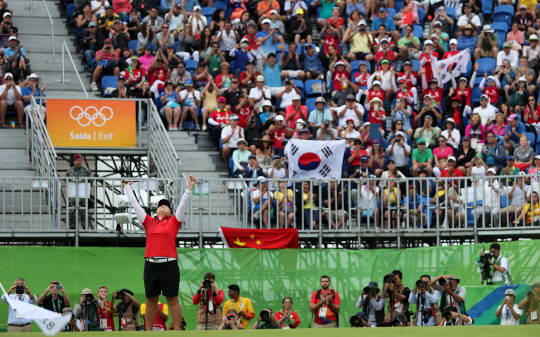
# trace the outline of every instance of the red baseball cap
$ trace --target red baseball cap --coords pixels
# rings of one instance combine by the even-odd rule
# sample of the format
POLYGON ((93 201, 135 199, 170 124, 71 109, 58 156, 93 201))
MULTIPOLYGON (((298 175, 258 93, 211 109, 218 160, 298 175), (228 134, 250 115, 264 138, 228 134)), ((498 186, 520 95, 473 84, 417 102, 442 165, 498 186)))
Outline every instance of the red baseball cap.
POLYGON ((217 101, 219 102, 217 103, 226 103, 226 101, 225 97, 221 96, 220 96, 217 101))

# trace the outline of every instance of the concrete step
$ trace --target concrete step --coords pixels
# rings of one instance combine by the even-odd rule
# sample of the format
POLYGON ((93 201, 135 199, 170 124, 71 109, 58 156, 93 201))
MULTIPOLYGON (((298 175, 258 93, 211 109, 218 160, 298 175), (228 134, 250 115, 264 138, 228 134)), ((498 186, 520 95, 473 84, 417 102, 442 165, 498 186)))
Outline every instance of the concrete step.
POLYGON ((181 159, 182 165, 182 171, 186 170, 196 172, 200 172, 215 171, 216 169, 215 165, 209 162, 196 162, 182 161, 181 159))
POLYGON ((0 149, 26 149, 27 143, 26 145, 26 140, 14 141, 7 140, 0 142, 0 149))
MULTIPOLYGON (((41 83, 45 84, 47 85, 46 92, 47 96, 58 98, 65 98, 67 97, 72 98, 71 93, 78 92, 85 97, 81 84, 74 71, 66 71, 65 76, 66 82, 62 85, 62 71, 61 70, 56 72, 43 71, 39 72, 36 69, 36 72, 41 79, 41 83), (60 94, 57 92, 69 92, 69 94, 60 94), (54 95, 50 93, 54 91, 54 95)), ((81 80, 89 95, 91 98, 90 88, 91 82, 81 75, 81 80)), ((66 70, 69 68, 73 69, 71 63, 66 63, 66 70)))
MULTIPOLYGON (((61 79, 61 74, 63 66, 62 64, 61 49, 58 49, 56 56, 56 64, 53 64, 53 53, 36 53, 31 55, 31 66, 33 70, 41 70, 49 72, 55 72, 59 73, 61 79)), ((65 55, 64 71, 67 73, 73 73, 75 72, 72 64, 69 58, 69 56, 65 55)), ((76 68, 80 73, 84 71, 84 66, 79 62, 74 59, 76 68)))
POLYGON ((23 162, 14 162, 10 161, 8 162, 2 161, 4 162, 0 162, 0 170, 30 170, 33 168, 31 163, 27 161, 23 162))
POLYGON ((27 159, 29 158, 26 153, 26 148, 24 149, 0 149, 0 157, 5 158, 14 158, 23 157, 27 159))
MULTIPOLYGON (((17 0, 9 3, 9 8, 13 10, 15 18, 26 17, 36 17, 49 18, 46 8, 42 1, 33 1, 31 6, 31 1, 27 0, 17 0)), ((53 19, 62 19, 62 12, 57 4, 57 1, 46 1, 46 6, 53 19)))
POLYGON ((19 203, 7 205, 0 204, 0 213, 4 213, 11 214, 13 213, 18 214, 46 214, 50 208, 46 204, 42 203, 42 204, 32 202, 32 204, 24 202, 25 203, 19 203))
MULTIPOLYGON (((41 36, 42 38, 46 35, 45 42, 47 38, 51 41, 52 35, 51 25, 49 18, 41 17, 19 17, 15 16, 13 20, 14 25, 19 29, 21 44, 24 48, 24 37, 28 37, 31 36, 36 37, 41 36)), ((53 26, 55 36, 70 36, 70 32, 66 26, 63 19, 58 18, 57 20, 54 20, 55 24, 53 26)))
MULTIPOLYGON (((0 177, 5 178, 9 177, 10 178, 22 178, 35 177, 35 173, 34 170, 27 169, 21 170, 10 170, 0 169, 0 177)), ((24 184, 27 184, 26 180, 24 184)))
POLYGON ((0 231, 5 230, 24 230, 47 229, 56 230, 60 229, 58 226, 57 221, 51 216, 47 214, 22 214, 24 215, 16 214, 15 215, 9 214, 0 214, 0 231))
POLYGON ((193 144, 174 144, 173 142, 173 146, 176 151, 196 151, 197 149, 197 145, 193 144))

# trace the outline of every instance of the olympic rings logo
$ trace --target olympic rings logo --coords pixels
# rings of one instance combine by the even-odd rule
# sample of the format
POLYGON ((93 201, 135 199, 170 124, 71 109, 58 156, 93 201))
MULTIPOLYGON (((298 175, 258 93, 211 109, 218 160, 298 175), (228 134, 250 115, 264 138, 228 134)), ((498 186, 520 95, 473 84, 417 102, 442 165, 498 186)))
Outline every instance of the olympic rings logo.
POLYGON ((109 107, 106 106, 101 108, 99 111, 96 107, 90 106, 83 110, 81 106, 73 106, 70 111, 70 117, 78 122, 80 126, 84 127, 88 126, 92 123, 97 127, 102 127, 108 120, 112 119, 113 115, 113 110, 109 107), (110 116, 106 117, 104 113, 105 109, 110 112, 110 116), (79 111, 77 116, 72 115, 75 110, 75 112, 79 111))

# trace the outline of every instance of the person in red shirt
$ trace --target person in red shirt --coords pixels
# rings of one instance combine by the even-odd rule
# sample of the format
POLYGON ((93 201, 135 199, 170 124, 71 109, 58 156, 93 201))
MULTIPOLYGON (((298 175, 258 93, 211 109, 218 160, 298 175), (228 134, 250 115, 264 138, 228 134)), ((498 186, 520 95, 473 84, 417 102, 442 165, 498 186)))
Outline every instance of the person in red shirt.
POLYGON ((95 69, 93 73, 93 78, 91 86, 91 91, 99 91, 96 81, 100 78, 102 74, 107 75, 119 76, 120 72, 118 65, 119 57, 118 53, 113 50, 112 42, 109 38, 104 41, 104 45, 102 49, 97 51, 95 55, 96 65, 95 69))
POLYGON ((413 69, 412 63, 409 61, 404 61, 401 66, 401 70, 398 74, 397 80, 405 80, 406 83, 409 90, 413 96, 413 102, 417 102, 418 94, 416 87, 417 83, 417 73, 413 69))
POLYGON ((334 289, 330 289, 330 277, 326 275, 322 275, 320 281, 321 289, 313 292, 310 302, 310 311, 315 315, 314 324, 314 328, 337 328, 337 316, 339 315, 340 307, 340 298, 338 293, 334 289))
POLYGON ((390 64, 394 62, 395 58, 394 52, 389 49, 389 39, 385 38, 381 38, 380 42, 382 49, 378 51, 375 55, 375 59, 379 65, 379 67, 382 61, 383 60, 387 60, 391 63, 390 64))
POLYGON ((460 98, 464 95, 466 99, 466 103, 467 107, 465 107, 465 112, 468 116, 472 111, 471 109, 472 105, 472 90, 475 80, 476 75, 476 71, 478 68, 478 64, 475 65, 475 70, 471 77, 470 86, 468 80, 464 77, 459 78, 459 83, 456 85, 455 79, 452 74, 451 76, 453 87, 449 88, 454 92, 456 97, 460 98))
MULTIPOLYGON (((166 322, 167 321, 169 316, 168 313, 168 307, 167 305, 160 302, 158 302, 156 316, 153 327, 153 331, 167 331, 166 322)), ((145 322, 146 312, 146 303, 142 303, 140 307, 140 314, 144 321, 144 325, 146 326, 146 320, 145 322)))
POLYGON ((364 90, 364 93, 367 97, 365 103, 365 107, 368 111, 370 109, 369 102, 371 102, 374 98, 378 98, 382 101, 384 100, 385 96, 385 91, 381 89, 381 82, 377 80, 374 80, 372 84, 372 88, 368 90, 364 90))
MULTIPOLYGON (((447 160, 447 168, 442 171, 441 174, 440 178, 455 177, 463 177, 464 175, 462 171, 458 169, 455 168, 456 164, 456 158, 453 156, 449 156, 447 160)), ((454 184, 456 188, 458 187, 461 182, 461 180, 451 179, 450 182, 454 184)), ((445 181, 445 179, 441 179, 440 184, 440 185, 444 185, 445 181)))
POLYGON ((249 33, 242 38, 244 38, 248 39, 249 43, 249 50, 254 53, 256 53, 258 48, 257 37, 257 28, 255 23, 253 22, 249 22, 247 28, 247 33, 249 33))
POLYGON ((344 21, 342 17, 340 17, 340 12, 339 8, 335 7, 334 8, 332 12, 332 17, 328 18, 326 21, 326 30, 330 24, 335 30, 339 36, 340 41, 341 39, 342 35, 342 29, 344 25, 344 21))
POLYGON ((487 76, 487 71, 485 71, 484 76, 482 80, 479 85, 479 89, 483 92, 482 93, 488 96, 490 104, 498 107, 499 101, 499 90, 501 86, 499 80, 496 76, 491 75, 487 76), (487 86, 485 86, 486 78, 487 78, 487 86))
POLYGON ((217 150, 219 145, 219 140, 221 137, 221 133, 222 129, 229 124, 229 119, 233 113, 230 110, 226 109, 226 100, 222 95, 218 99, 218 107, 211 113, 209 117, 208 122, 211 126, 211 137, 215 147, 214 150, 217 150))
POLYGON ((340 54, 339 46, 340 40, 339 34, 340 30, 336 31, 336 29, 329 23, 327 23, 321 43, 323 46, 323 54, 326 55, 328 54, 328 48, 329 46, 333 46, 337 54, 340 54))
POLYGON ((126 69, 126 73, 124 76, 126 79, 126 86, 133 91, 134 91, 142 87, 142 84, 146 78, 146 73, 144 68, 139 61, 138 56, 132 56, 131 58, 132 62, 130 66, 126 69))
POLYGON ((334 86, 333 91, 337 91, 341 90, 341 80, 346 79, 350 80, 350 76, 351 68, 349 63, 346 59, 339 55, 337 55, 333 62, 329 65, 329 70, 332 74, 332 78, 334 82, 334 86))
POLYGON ((403 98, 405 99, 408 106, 412 106, 413 102, 414 102, 413 97, 414 97, 413 92, 409 90, 406 82, 403 78, 398 81, 398 86, 396 86, 395 79, 395 77, 392 77, 392 86, 396 95, 396 99, 400 99, 403 98))
POLYGON ((250 98, 248 92, 246 88, 242 88, 243 95, 238 104, 234 108, 235 111, 239 118, 238 125, 242 128, 246 128, 248 125, 248 119, 253 113, 253 108, 254 104, 252 98, 250 98))
POLYGON ((224 294, 223 290, 216 287, 215 282, 215 274, 211 273, 206 273, 204 276, 204 282, 202 280, 199 288, 193 298, 193 305, 199 305, 197 320, 198 323, 197 330, 217 330, 222 321, 222 310, 221 305, 224 299, 224 294), (210 285, 210 288, 205 288, 205 282, 207 282, 206 286, 210 285), (209 315, 205 315, 207 311, 209 315))
POLYGON ((167 71, 169 63, 167 57, 163 57, 161 52, 161 48, 158 48, 156 56, 153 60, 148 70, 150 87, 154 84, 154 82, 158 80, 164 83, 167 81, 167 71))
POLYGON ((424 52, 420 56, 420 64, 424 67, 426 76, 426 81, 428 81, 435 76, 434 75, 432 69, 432 63, 438 60, 439 55, 437 51, 432 51, 433 45, 433 41, 427 38, 424 42, 424 52))
POLYGON ((99 312, 100 328, 103 329, 106 325, 105 331, 115 331, 115 328, 113 316, 111 309, 111 302, 107 300, 108 294, 108 286, 103 285, 98 288, 98 296, 101 302, 104 306, 99 312))
POLYGON ((461 51, 457 49, 457 40, 455 39, 451 39, 449 42, 450 50, 449 50, 443 55, 443 59, 459 54, 461 51))
POLYGON ((300 319, 298 315, 295 311, 292 311, 292 305, 293 303, 291 297, 285 297, 282 302, 283 307, 282 312, 277 311, 275 315, 279 325, 280 329, 293 329, 297 328, 300 324, 300 319))
POLYGON ((127 178, 124 182, 125 192, 132 206, 139 221, 145 229, 146 235, 146 242, 144 276, 145 291, 147 308, 146 315, 146 328, 149 332, 154 324, 160 294, 164 295, 170 308, 175 331, 181 329, 182 311, 178 297, 179 293, 180 273, 177 257, 176 244, 176 238, 183 221, 185 209, 189 201, 196 179, 191 174, 188 179, 188 185, 174 215, 170 203, 167 199, 162 199, 158 203, 155 217, 151 218, 139 204, 131 188, 133 182, 127 178))
POLYGON ((280 115, 275 117, 275 124, 270 126, 268 130, 268 134, 270 135, 270 140, 274 141, 273 150, 276 155, 283 156, 284 152, 284 148, 282 142, 285 138, 290 138, 290 131, 285 126, 284 117, 280 115))
POLYGON ((439 108, 441 108, 442 104, 444 84, 442 82, 439 77, 441 70, 439 66, 438 72, 435 77, 431 78, 430 80, 426 82, 426 75, 427 69, 421 68, 419 74, 422 74, 422 80, 423 96, 430 95, 432 99, 436 101, 439 108))
POLYGON ((371 74, 369 74, 367 66, 366 61, 361 61, 359 64, 359 70, 360 72, 355 74, 354 82, 361 88, 363 89, 367 88, 369 78, 371 77, 371 74))
POLYGON ((246 64, 246 71, 244 71, 239 74, 240 88, 243 88, 247 86, 253 84, 254 87, 255 82, 256 84, 256 79, 259 74, 255 69, 255 61, 253 60, 249 60, 246 64))
POLYGON ((296 121, 299 119, 308 120, 308 116, 307 107, 301 104, 301 98, 299 94, 294 94, 292 98, 292 104, 286 108, 286 112, 287 126, 293 129, 296 127, 296 121))

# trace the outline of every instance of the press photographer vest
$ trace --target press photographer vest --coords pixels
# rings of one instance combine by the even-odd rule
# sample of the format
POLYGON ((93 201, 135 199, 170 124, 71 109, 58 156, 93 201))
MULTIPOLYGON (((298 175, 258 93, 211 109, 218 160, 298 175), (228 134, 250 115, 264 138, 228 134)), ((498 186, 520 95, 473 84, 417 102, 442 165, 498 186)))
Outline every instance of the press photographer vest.
POLYGON ((121 311, 121 315, 119 315, 119 326, 121 331, 136 331, 138 324, 137 312, 139 311, 133 311, 133 304, 131 301, 127 306, 123 313, 121 311))
POLYGON ((393 300, 393 294, 397 292, 398 294, 403 295, 403 294, 407 289, 410 293, 410 291, 407 287, 403 287, 402 289, 398 291, 395 287, 394 289, 395 289, 391 296, 388 297, 389 301, 388 305, 388 309, 384 318, 385 323, 389 323, 392 321, 392 317, 397 313, 401 313, 405 315, 405 314, 408 310, 408 303, 407 298, 404 302, 396 301, 398 300, 393 300), (398 307, 396 309, 396 303, 398 303, 398 307))
MULTIPOLYGON (((457 308, 458 309, 458 313, 462 314, 467 315, 467 311, 465 305, 465 299, 462 300, 462 302, 458 303, 455 301, 451 295, 443 291, 441 291, 441 296, 440 307, 444 310, 449 306, 453 306, 457 308)), ((459 296, 459 289, 460 287, 458 286, 455 291, 459 296)))
POLYGON ((539 302, 527 301, 525 305, 524 312, 527 316, 527 324, 540 324, 540 300, 539 302), (531 318, 531 314, 535 315, 536 319, 532 320, 531 318))
MULTIPOLYGON (((443 320, 441 312, 437 302, 433 303, 430 302, 432 308, 434 313, 435 325, 438 326, 442 321, 443 320)), ((413 325, 415 326, 417 325, 418 315, 420 305, 418 302, 416 306, 415 316, 413 320, 413 325)), ((434 289, 430 289, 430 293, 432 296, 435 290, 434 289)))
MULTIPOLYGON (((209 310, 208 315, 208 324, 221 324, 223 315, 221 306, 217 306, 214 301, 211 293, 208 301, 209 309, 215 309, 213 310, 209 310)), ((202 324, 202 325, 206 324, 206 304, 201 295, 201 299, 197 313, 198 314, 197 319, 198 324, 202 324)))

